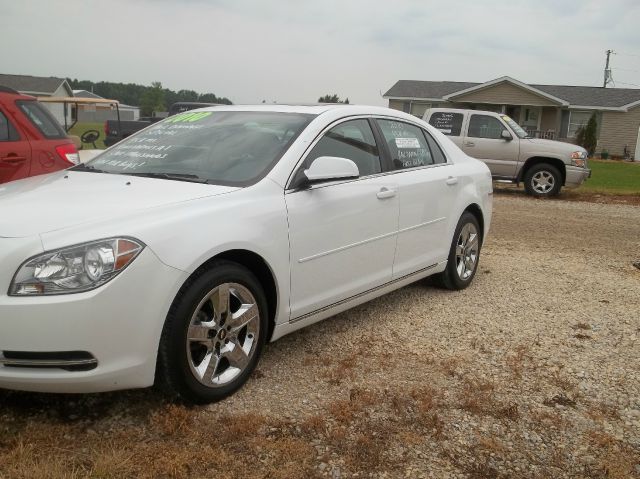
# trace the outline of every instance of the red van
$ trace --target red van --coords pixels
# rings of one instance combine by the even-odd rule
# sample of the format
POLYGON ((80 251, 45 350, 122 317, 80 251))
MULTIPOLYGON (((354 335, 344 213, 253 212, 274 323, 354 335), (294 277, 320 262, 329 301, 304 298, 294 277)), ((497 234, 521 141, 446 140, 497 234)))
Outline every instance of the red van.
POLYGON ((47 108, 40 103, 33 97, 20 94, 14 90, 0 86, 0 184, 19 179, 49 173, 67 168, 79 163, 79 154, 73 142, 47 108))

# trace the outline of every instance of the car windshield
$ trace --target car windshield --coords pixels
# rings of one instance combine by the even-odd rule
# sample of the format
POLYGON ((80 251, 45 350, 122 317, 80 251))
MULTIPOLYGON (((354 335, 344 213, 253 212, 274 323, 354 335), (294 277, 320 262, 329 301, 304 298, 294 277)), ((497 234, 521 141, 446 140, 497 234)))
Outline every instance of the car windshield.
POLYGON ((529 137, 529 135, 523 128, 507 115, 501 115, 501 117, 516 134, 519 138, 525 138, 529 137))
POLYGON ((170 117, 119 143, 79 169, 89 169, 100 172, 152 177, 171 180, 193 181, 232 186, 245 186, 253 183, 266 175, 315 115, 295 113, 242 111, 191 111, 170 117))

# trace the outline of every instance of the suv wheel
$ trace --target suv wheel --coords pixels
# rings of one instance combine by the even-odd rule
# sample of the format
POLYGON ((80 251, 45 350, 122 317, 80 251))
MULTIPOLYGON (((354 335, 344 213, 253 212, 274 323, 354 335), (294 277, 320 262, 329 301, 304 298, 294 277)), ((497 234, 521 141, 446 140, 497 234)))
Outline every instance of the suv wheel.
POLYGON ((530 195, 540 197, 549 197, 559 194, 562 184, 562 176, 560 172, 556 167, 546 163, 541 163, 531 167, 526 173, 524 179, 525 190, 530 195))
POLYGON ((223 399, 238 390, 246 381, 255 367, 266 340, 267 329, 267 306, 263 289, 253 274, 242 266, 228 261, 216 261, 212 268, 199 276, 186 286, 176 299, 170 311, 163 331, 158 358, 158 383, 173 397, 178 396, 193 403, 206 403, 223 399))

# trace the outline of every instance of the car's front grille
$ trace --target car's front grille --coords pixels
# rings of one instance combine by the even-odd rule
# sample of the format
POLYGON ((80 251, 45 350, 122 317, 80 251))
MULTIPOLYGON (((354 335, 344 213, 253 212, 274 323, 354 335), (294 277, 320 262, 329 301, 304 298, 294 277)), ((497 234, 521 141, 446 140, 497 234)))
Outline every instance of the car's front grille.
POLYGON ((0 355, 0 365, 9 368, 32 368, 61 369, 69 371, 88 371, 96 368, 98 364, 97 360, 91 353, 84 351, 42 352, 6 351, 2 351, 0 355))

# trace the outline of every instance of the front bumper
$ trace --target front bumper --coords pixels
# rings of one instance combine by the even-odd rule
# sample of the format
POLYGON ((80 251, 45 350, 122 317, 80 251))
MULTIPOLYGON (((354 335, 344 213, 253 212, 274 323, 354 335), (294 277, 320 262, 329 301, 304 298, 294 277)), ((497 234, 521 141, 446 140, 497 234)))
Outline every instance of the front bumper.
POLYGON ((574 166, 566 166, 566 172, 565 187, 577 187, 581 185, 585 180, 591 176, 591 170, 587 168, 578 167, 574 166))
POLYGON ((38 367, 37 363, 30 367, 15 367, 15 361, 0 361, 0 388, 42 392, 67 393, 86 393, 145 387, 153 385, 159 340, 166 315, 179 288, 186 279, 188 274, 162 264, 150 249, 146 248, 128 268, 106 285, 90 292, 57 296, 35 297, 7 297, 7 269, 0 267, 0 357, 6 357, 6 351, 41 355, 64 352, 81 352, 90 354, 98 362, 89 368, 38 367))

